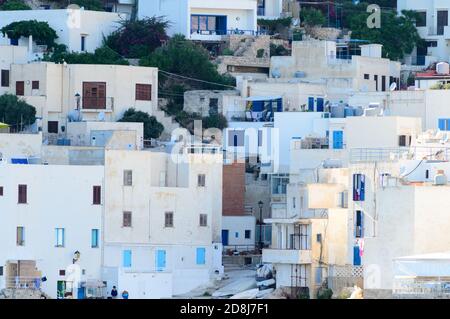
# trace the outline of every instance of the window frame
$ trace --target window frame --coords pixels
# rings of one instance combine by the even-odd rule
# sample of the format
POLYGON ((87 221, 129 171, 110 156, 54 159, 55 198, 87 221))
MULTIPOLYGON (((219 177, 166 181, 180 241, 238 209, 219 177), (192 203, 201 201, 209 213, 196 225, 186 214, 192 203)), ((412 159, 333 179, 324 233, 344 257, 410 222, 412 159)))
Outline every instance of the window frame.
POLYGON ((130 211, 123 211, 122 216, 122 228, 131 228, 133 224, 132 212, 130 211))
POLYGON ((18 187, 18 204, 28 204, 27 187, 27 185, 23 184, 19 184, 18 187))
POLYGON ((21 247, 25 246, 25 227, 23 226, 17 226, 16 229, 16 246, 20 246, 21 247), (19 234, 21 235, 19 239, 19 234), (20 229, 20 233, 19 231, 20 229))
POLYGON ((93 200, 92 204, 95 205, 102 205, 101 192, 101 186, 98 185, 94 185, 93 188, 93 200))
POLYGON ((55 228, 56 240, 55 247, 58 248, 64 248, 65 246, 65 228, 55 228), (61 238, 61 242, 60 240, 61 238))
POLYGON ((165 212, 164 219, 164 228, 174 228, 174 212, 172 211, 167 211, 169 212, 165 212))
POLYGON ((136 83, 135 88, 135 100, 138 101, 152 101, 152 84, 150 84, 136 83))
POLYGON ((206 174, 198 174, 197 177, 197 187, 206 187, 206 174))
POLYGON ((206 214, 200 214, 199 217, 199 226, 202 227, 207 227, 208 225, 208 215, 206 214))
POLYGON ((124 170, 123 173, 123 186, 133 186, 133 170, 124 170))

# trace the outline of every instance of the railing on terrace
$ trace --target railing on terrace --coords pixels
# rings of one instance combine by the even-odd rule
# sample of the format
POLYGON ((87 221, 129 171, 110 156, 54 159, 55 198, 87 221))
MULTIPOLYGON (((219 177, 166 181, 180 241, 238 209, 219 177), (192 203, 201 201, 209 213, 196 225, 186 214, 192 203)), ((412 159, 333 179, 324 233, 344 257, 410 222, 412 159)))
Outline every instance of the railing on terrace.
POLYGON ((428 160, 442 160, 446 161, 450 159, 450 148, 446 147, 435 147, 419 146, 417 147, 382 148, 356 148, 350 150, 350 159, 351 163, 360 162, 394 161, 397 161, 403 159, 420 159, 425 158, 428 160))
POLYGON ((203 35, 207 36, 216 35, 222 36, 223 35, 250 35, 255 36, 268 35, 268 32, 264 30, 255 31, 255 30, 236 29, 224 30, 207 30, 191 29, 191 35, 203 35))
POLYGON ((41 285, 41 278, 31 277, 13 276, 9 276, 11 277, 6 277, 5 282, 5 288, 24 289, 39 289, 41 285))
POLYGON ((334 55, 330 55, 326 57, 329 64, 351 64, 352 62, 352 56, 346 55, 337 55, 339 56, 334 55))
POLYGON ((223 251, 222 254, 225 255, 232 255, 251 254, 257 254, 258 251, 256 243, 252 245, 227 245, 223 247, 223 251))
POLYGON ((423 279, 411 278, 395 278, 393 286, 393 295, 397 297, 409 297, 428 298, 426 299, 435 298, 450 298, 450 278, 445 279, 437 277, 432 279, 427 280, 423 279))

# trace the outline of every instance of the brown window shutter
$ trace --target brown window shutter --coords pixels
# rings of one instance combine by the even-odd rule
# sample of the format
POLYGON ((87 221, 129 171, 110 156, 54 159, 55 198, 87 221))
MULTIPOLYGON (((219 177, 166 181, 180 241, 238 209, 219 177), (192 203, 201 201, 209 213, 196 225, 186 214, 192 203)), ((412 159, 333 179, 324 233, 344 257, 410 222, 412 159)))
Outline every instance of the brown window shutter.
POLYGON ((16 84, 16 95, 19 96, 24 96, 24 81, 17 81, 16 84))
POLYGON ((19 185, 18 190, 18 203, 22 204, 26 204, 27 202, 27 185, 19 185))
POLYGON ((93 186, 93 205, 101 205, 101 186, 93 186))
POLYGON ((83 109, 106 109, 106 82, 83 82, 83 109))
POLYGON ((151 93, 152 89, 152 85, 148 84, 136 84, 136 100, 149 101, 153 100, 152 99, 151 93))

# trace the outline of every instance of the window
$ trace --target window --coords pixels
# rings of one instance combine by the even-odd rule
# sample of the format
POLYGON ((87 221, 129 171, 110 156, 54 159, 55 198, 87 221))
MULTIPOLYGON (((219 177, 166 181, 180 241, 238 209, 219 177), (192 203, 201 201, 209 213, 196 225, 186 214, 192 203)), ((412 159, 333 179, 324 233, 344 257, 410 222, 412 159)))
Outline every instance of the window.
POLYGON ((429 179, 429 170, 427 169, 425 173, 425 178, 428 179, 429 179))
POLYGON ((362 211, 356 211, 355 232, 355 238, 363 238, 364 234, 364 230, 363 219, 364 216, 362 211))
POLYGON ((10 45, 14 46, 18 46, 19 42, 19 39, 17 38, 11 38, 10 41, 10 45))
POLYGON ((244 142, 245 132, 244 130, 231 130, 229 131, 228 132, 228 146, 235 147, 239 147, 244 146, 244 142))
POLYGON ((206 227, 207 225, 207 216, 208 218, 207 214, 200 214, 200 226, 202 227, 206 227))
POLYGON ((209 113, 210 115, 214 115, 218 114, 218 98, 210 98, 209 105, 209 113))
POLYGON ((1 70, 1 87, 9 87, 10 83, 10 71, 8 70, 1 70))
POLYGON ((136 84, 136 100, 149 101, 153 100, 152 99, 151 97, 152 85, 148 84, 136 84))
POLYGON ((251 230, 245 230, 245 239, 251 239, 251 230))
POLYGON ((99 230, 97 229, 92 229, 91 232, 91 247, 94 248, 98 248, 99 246, 99 230))
POLYGON ((123 185, 126 186, 132 186, 133 179, 132 178, 132 170, 124 170, 123 179, 123 185))
POLYGON ((65 229, 63 228, 57 228, 55 229, 56 239, 56 247, 64 247, 65 245, 65 229))
POLYGON ((19 96, 24 96, 24 81, 16 81, 16 95, 19 96))
POLYGON ((48 133, 57 134, 58 134, 58 130, 59 124, 58 126, 58 121, 48 121, 48 133))
POLYGON ((174 219, 173 212, 166 212, 165 215, 165 226, 166 228, 170 228, 174 227, 174 219))
POLYGON ((407 139, 406 135, 400 135, 399 138, 399 145, 400 147, 404 147, 407 146, 407 139))
POLYGON ((0 186, 0 196, 3 196, 4 192, 3 190, 3 186, 0 186))
POLYGON ((205 265, 206 263, 206 249, 204 248, 197 248, 196 251, 196 264, 199 265, 205 265))
POLYGON ((39 86, 39 81, 32 81, 32 89, 35 90, 39 90, 40 84, 39 86))
POLYGON ((81 50, 82 52, 86 51, 86 37, 87 36, 83 35, 81 37, 81 50))
POLYGON ((101 205, 101 186, 93 186, 93 205, 101 205))
POLYGON ((132 264, 132 251, 130 250, 124 250, 123 253, 123 267, 128 268, 130 268, 132 264))
POLYGON ((16 242, 17 246, 24 246, 25 244, 25 233, 24 227, 17 227, 16 234, 16 242))
POLYGON ((296 199, 294 196, 292 199, 292 204, 294 210, 296 207, 296 199))
POLYGON ((436 47, 438 46, 438 42, 436 41, 427 41, 426 44, 427 47, 436 47))
POLYGON ((235 232, 235 238, 239 238, 239 232, 235 232))
POLYGON ((353 177, 353 201, 364 201, 365 199, 365 176, 362 174, 354 174, 353 177))
POLYGON ((27 185, 19 185, 18 188, 18 203, 21 204, 26 204, 27 202, 27 185))
POLYGON ((369 80, 370 79, 370 75, 368 74, 364 74, 364 78, 365 80, 369 80))
POLYGON ((66 271, 64 270, 59 270, 59 276, 65 276, 66 275, 66 271))
POLYGON ((374 75, 374 79, 376 87, 376 91, 378 91, 378 75, 374 75))
POLYGON ((272 187, 272 194, 277 195, 287 194, 286 193, 287 184, 289 184, 289 179, 288 175, 285 175, 281 174, 279 175, 272 175, 272 181, 271 179, 272 187))
POLYGON ((3 276, 3 266, 0 266, 0 276, 3 276))
POLYGON ((425 11, 423 12, 417 12, 416 27, 426 27, 427 23, 427 12, 425 11))
POLYGON ((191 15, 191 33, 195 33, 195 32, 203 34, 225 34, 227 29, 227 16, 217 16, 195 15, 191 15))
POLYGON ((382 81, 381 86, 382 84, 382 90, 383 92, 386 91, 386 76, 382 76, 382 81))
POLYGON ((126 211, 124 212, 123 213, 123 227, 132 227, 132 212, 126 211))
POLYGON ((318 233, 317 235, 316 233, 316 240, 318 243, 322 243, 322 234, 318 233))
POLYGON ((83 82, 83 109, 106 109, 106 82, 83 82))
POLYGON ((205 187, 206 183, 206 175, 204 174, 199 174, 198 177, 198 187, 205 187))

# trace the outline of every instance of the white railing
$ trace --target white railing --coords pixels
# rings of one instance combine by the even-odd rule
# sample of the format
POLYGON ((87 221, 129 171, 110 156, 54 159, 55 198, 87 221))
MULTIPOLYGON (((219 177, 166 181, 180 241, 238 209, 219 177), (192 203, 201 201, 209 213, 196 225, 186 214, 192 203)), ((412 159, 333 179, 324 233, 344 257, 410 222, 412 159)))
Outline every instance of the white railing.
POLYGON ((364 274, 364 270, 363 266, 345 265, 341 266, 337 265, 330 265, 329 268, 329 275, 330 277, 351 278, 363 278, 364 274))
POLYGON ((17 276, 14 276, 10 277, 6 277, 5 282, 5 288, 24 289, 39 289, 41 284, 41 279, 36 277, 27 277, 17 276))
POLYGON ((433 298, 450 298, 450 279, 442 280, 437 277, 436 278, 428 280, 413 278, 395 278, 393 286, 393 295, 398 297, 402 297, 433 298))

